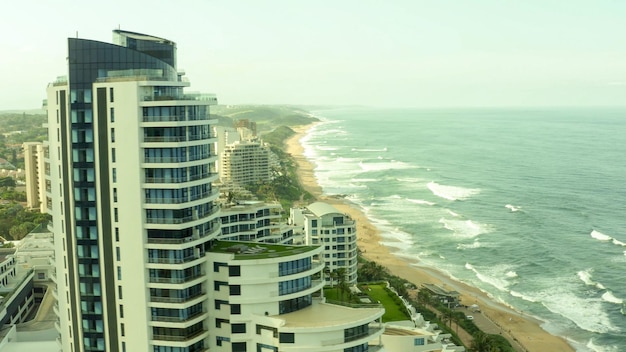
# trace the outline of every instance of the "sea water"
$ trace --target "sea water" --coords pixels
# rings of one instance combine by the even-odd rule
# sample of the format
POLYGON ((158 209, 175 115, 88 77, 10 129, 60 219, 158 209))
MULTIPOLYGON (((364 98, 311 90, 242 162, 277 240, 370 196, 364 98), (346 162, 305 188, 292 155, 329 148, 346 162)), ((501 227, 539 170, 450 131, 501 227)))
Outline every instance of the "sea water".
POLYGON ((480 288, 497 300, 544 321, 543 329, 566 338, 579 351, 626 351, 626 316, 622 314, 626 297, 626 109, 486 109, 428 110, 351 108, 314 111, 321 120, 302 141, 306 156, 316 164, 315 174, 325 194, 343 195, 361 208, 382 232, 383 244, 399 248, 398 255, 418 259, 420 264, 436 268, 453 278, 480 288))

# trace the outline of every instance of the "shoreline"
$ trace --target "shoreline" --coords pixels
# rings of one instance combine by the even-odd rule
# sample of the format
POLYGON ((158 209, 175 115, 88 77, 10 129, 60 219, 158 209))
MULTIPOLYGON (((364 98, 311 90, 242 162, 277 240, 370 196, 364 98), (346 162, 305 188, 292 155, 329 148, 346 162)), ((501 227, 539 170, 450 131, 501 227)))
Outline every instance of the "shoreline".
POLYGON ((534 317, 522 313, 502 303, 495 301, 486 293, 477 288, 455 280, 434 268, 421 265, 418 261, 396 255, 397 249, 380 244, 384 241, 388 241, 357 205, 346 199, 325 195, 314 174, 315 165, 305 156, 301 140, 318 122, 311 124, 292 128, 296 133, 285 142, 285 151, 293 157, 297 165, 297 174, 302 187, 320 201, 331 204, 341 212, 348 214, 357 222, 357 244, 364 258, 377 263, 387 268, 392 274, 412 282, 419 287, 425 283, 436 284, 448 290, 458 291, 461 295, 461 303, 468 306, 476 303, 480 306, 482 313, 476 314, 477 326, 480 319, 488 320, 487 324, 494 326, 487 333, 500 334, 508 338, 515 349, 519 351, 539 352, 544 351, 576 351, 565 338, 553 335, 541 328, 542 321, 534 317))

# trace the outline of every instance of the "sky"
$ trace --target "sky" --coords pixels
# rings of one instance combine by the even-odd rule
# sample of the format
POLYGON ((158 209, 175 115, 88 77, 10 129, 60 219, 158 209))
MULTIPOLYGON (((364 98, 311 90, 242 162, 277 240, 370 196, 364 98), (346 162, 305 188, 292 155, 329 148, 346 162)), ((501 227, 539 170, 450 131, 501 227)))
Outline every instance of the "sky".
POLYGON ((58 76, 66 75, 67 38, 72 36, 112 43, 112 30, 119 28, 166 38, 177 43, 179 69, 184 70, 191 83, 190 90, 217 94, 220 104, 359 105, 379 107, 506 107, 626 106, 626 0, 439 0, 335 1, 259 0, 238 1, 190 0, 114 0, 99 2, 68 0, 21 0, 0 5, 0 72, 4 81, 0 85, 0 110, 40 108, 46 93, 46 86, 58 76))

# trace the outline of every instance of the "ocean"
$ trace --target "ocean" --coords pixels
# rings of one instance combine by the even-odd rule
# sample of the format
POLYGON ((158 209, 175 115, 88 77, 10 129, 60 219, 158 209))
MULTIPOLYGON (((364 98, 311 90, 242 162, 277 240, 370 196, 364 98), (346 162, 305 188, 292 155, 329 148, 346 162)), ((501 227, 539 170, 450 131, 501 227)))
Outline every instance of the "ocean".
POLYGON ((553 334, 565 337, 579 351, 626 351, 626 213, 626 109, 465 109, 443 110, 339 108, 312 112, 322 120, 302 140, 306 157, 316 164, 315 174, 326 195, 342 195, 360 207, 381 231, 386 246, 396 247, 398 255, 419 260, 420 264, 436 268, 451 277, 479 288, 497 300, 544 321, 543 328, 553 334))

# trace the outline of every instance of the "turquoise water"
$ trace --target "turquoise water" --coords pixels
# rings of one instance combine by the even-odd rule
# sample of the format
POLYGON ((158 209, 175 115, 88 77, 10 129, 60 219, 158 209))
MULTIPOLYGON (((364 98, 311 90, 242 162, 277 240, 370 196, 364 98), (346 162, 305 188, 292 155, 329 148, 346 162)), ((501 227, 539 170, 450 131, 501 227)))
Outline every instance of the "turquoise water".
POLYGON ((362 108, 314 111, 323 120, 303 140, 306 156, 316 163, 316 176, 325 194, 342 194, 361 207, 383 234, 384 244, 399 248, 402 256, 419 259, 420 263, 434 267, 457 279, 478 287, 502 302, 545 321, 543 328, 565 338, 579 351, 626 351, 626 316, 621 313, 626 295, 626 109, 546 110, 449 110, 369 109, 362 108))

